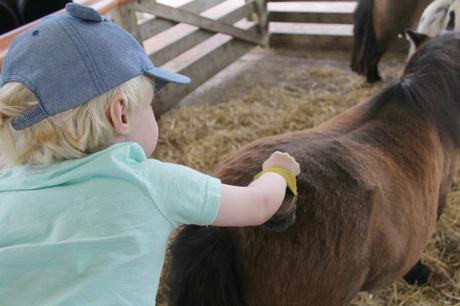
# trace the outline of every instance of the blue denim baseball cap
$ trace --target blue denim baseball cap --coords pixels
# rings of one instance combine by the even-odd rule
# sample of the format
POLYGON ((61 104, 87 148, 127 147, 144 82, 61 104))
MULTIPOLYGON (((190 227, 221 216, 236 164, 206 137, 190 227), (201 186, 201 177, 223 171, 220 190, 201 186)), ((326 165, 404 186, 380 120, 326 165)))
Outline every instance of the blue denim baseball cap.
POLYGON ((0 87, 8 82, 15 81, 23 84, 37 96, 38 104, 25 111, 22 115, 12 119, 12 127, 17 130, 28 127, 48 117, 83 104, 91 99, 104 93, 139 75, 144 75, 154 78, 156 91, 169 82, 181 84, 186 84, 191 81, 188 77, 155 67, 139 42, 129 33, 93 9, 76 3, 70 3, 65 6, 66 11, 64 15, 46 17, 35 26, 19 35, 12 43, 4 59, 0 77, 0 87))

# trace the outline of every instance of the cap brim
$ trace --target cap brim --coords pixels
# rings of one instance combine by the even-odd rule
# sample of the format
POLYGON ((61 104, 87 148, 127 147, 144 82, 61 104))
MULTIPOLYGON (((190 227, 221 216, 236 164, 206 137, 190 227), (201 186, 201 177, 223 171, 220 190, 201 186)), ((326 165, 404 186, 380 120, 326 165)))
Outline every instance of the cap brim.
POLYGON ((189 77, 183 75, 153 67, 148 70, 144 71, 146 75, 152 77, 156 80, 155 85, 155 90, 158 91, 164 86, 170 82, 178 84, 189 84, 191 81, 189 77))

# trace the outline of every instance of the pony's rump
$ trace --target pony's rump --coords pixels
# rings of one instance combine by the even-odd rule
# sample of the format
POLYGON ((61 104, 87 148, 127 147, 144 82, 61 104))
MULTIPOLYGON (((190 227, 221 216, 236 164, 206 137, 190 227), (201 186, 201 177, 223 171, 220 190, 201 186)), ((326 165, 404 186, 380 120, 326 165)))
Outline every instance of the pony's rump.
POLYGON ((229 231, 225 228, 205 227, 190 225, 183 228, 179 233, 171 246, 171 261, 169 285, 171 289, 169 299, 169 306, 245 306, 241 293, 239 279, 236 270, 236 263, 237 259, 235 246, 229 231))

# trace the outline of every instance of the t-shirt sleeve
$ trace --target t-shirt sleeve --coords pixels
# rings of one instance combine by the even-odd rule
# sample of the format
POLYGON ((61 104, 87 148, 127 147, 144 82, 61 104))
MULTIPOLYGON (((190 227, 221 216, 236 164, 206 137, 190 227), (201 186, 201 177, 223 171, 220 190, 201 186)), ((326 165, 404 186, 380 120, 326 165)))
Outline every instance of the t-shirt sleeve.
POLYGON ((142 170, 143 176, 144 184, 150 194, 154 204, 171 224, 176 227, 183 224, 188 224, 207 225, 212 224, 216 217, 220 207, 221 195, 221 182, 220 180, 185 166, 149 159, 142 163, 142 170))

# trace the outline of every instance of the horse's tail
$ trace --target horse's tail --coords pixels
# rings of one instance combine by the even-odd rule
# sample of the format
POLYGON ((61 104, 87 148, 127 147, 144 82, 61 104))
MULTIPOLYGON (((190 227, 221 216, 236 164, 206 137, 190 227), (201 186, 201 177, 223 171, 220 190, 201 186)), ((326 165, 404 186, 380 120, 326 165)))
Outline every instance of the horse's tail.
POLYGON ((169 306, 245 306, 241 292, 240 284, 236 268, 237 256, 234 240, 230 234, 229 229, 212 227, 203 227, 190 225, 181 230, 171 246, 171 260, 169 286, 170 290, 169 306))
POLYGON ((360 0, 354 14, 354 43, 352 52, 351 69, 359 74, 368 76, 371 64, 369 63, 378 62, 379 58, 376 34, 373 22, 373 14, 374 0, 360 0))

